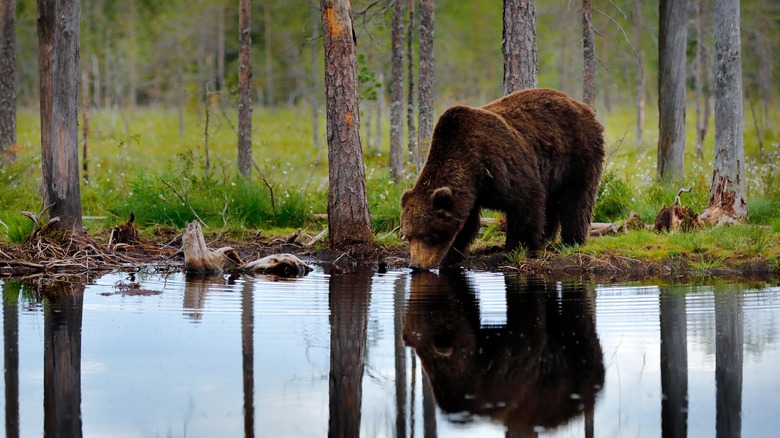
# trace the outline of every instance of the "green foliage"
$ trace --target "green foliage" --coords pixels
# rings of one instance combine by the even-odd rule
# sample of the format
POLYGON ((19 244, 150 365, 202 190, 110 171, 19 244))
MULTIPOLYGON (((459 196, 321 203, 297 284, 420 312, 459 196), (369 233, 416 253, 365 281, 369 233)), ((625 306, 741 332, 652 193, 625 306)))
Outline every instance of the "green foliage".
POLYGON ((594 212, 594 222, 612 222, 626 217, 630 211, 632 200, 632 196, 631 191, 626 182, 623 180, 612 171, 608 171, 603 177, 598 192, 598 196, 594 212))
POLYGON ((33 230, 34 224, 30 219, 18 213, 14 214, 10 213, 0 213, 0 233, 4 235, 8 241, 18 244, 23 243, 33 230))
POLYGON ((400 225, 400 218, 401 212, 400 203, 400 199, 405 187, 401 184, 394 184, 386 171, 382 171, 378 176, 376 172, 370 172, 367 178, 367 188, 369 207, 371 214, 372 227, 375 232, 388 232, 394 229, 400 225))
POLYGON ((508 262, 512 264, 517 264, 528 258, 528 249, 521 245, 517 248, 506 253, 505 252, 505 256, 508 262))
POLYGON ((376 101, 378 97, 378 91, 381 87, 381 83, 377 79, 376 73, 369 68, 367 59, 364 53, 359 53, 357 56, 357 73, 359 92, 359 96, 361 100, 365 100, 376 101))
POLYGON ((756 196, 749 199, 748 208, 748 212, 750 223, 755 224, 761 224, 768 225, 772 223, 775 219, 780 218, 780 199, 773 199, 762 196, 756 196))

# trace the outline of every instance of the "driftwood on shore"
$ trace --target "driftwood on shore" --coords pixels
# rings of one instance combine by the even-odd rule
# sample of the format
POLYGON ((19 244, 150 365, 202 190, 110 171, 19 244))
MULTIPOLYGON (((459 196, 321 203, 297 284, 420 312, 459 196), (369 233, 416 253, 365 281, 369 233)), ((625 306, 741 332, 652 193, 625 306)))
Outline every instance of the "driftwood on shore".
POLYGON ((291 276, 304 275, 312 270, 309 266, 295 255, 286 253, 270 255, 248 263, 244 263, 237 252, 232 247, 224 247, 214 250, 209 249, 206 244, 202 229, 198 222, 193 222, 187 225, 182 235, 182 250, 184 254, 185 268, 188 273, 215 273, 230 269, 246 273, 268 273, 283 276, 291 276))

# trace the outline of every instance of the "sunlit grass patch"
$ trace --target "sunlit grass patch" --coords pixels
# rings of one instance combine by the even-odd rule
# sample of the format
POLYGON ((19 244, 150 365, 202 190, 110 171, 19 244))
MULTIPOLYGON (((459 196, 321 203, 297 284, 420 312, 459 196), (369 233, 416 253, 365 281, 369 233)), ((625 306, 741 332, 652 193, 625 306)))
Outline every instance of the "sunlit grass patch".
POLYGON ((13 243, 20 244, 24 242, 26 238, 30 235, 33 229, 34 225, 33 221, 19 213, 0 213, 0 235, 4 235, 7 240, 13 243))

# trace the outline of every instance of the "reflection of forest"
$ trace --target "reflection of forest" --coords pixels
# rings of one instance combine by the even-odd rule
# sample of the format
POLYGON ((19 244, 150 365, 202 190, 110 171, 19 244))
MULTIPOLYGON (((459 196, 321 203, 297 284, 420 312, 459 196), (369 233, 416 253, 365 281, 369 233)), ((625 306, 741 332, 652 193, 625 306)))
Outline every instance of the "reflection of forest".
POLYGON ((507 316, 505 325, 480 327, 479 303, 473 287, 464 274, 435 275, 429 272, 412 275, 411 295, 404 321, 404 340, 416 351, 430 380, 438 405, 455 421, 471 421, 473 415, 486 416, 505 423, 511 436, 533 435, 536 426, 548 428, 559 426, 583 414, 592 414, 596 397, 603 385, 605 372, 600 344, 596 334, 593 300, 582 284, 563 284, 560 293, 556 283, 508 277, 506 289, 507 316))

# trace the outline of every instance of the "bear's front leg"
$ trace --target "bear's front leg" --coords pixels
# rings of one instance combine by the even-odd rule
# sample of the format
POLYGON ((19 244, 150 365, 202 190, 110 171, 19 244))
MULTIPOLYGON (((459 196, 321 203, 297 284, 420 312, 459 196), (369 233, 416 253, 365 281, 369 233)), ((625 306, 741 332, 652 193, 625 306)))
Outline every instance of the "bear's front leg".
POLYGON ((445 266, 451 265, 462 261, 469 246, 475 238, 480 228, 480 207, 474 207, 469 215, 460 231, 453 242, 452 246, 443 260, 440 265, 445 266))
POLYGON ((505 250, 508 252, 516 249, 521 245, 528 250, 528 255, 534 257, 541 246, 543 238, 544 228, 544 209, 537 203, 531 203, 529 205, 506 212, 507 219, 506 245, 505 250))

